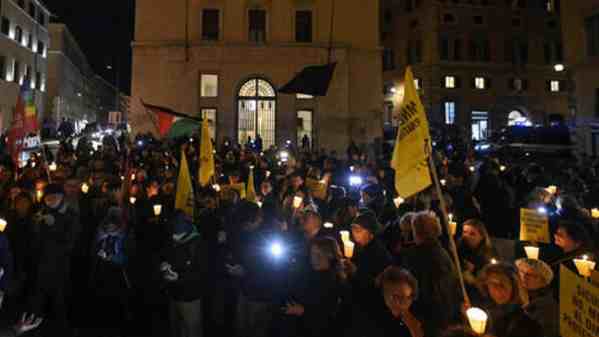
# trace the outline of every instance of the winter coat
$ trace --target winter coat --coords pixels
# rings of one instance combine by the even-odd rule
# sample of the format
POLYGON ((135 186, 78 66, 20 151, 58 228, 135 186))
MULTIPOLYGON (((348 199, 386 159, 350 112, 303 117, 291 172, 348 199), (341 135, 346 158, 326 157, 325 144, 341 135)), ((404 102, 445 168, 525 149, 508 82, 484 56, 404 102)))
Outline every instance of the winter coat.
POLYGON ((355 317, 352 326, 352 330, 346 332, 346 336, 353 337, 412 337, 409 329, 405 323, 400 319, 394 317, 385 304, 383 296, 381 294, 377 294, 376 301, 374 302, 375 306, 370 308, 367 312, 367 314, 361 317, 355 317))
POLYGON ((446 327, 460 320, 460 313, 463 297, 460 291, 460 285, 455 266, 448 254, 441 246, 437 240, 426 242, 403 251, 402 266, 410 271, 419 282, 419 298, 413 303, 414 314, 423 319, 425 336, 435 337, 446 327))
POLYGON ((384 271, 387 266, 391 265, 392 261, 391 256, 379 239, 374 238, 367 246, 360 248, 357 247, 352 261, 356 265, 357 269, 351 280, 352 293, 354 305, 360 308, 360 311, 367 307, 373 307, 377 292, 375 282, 376 278, 384 271))
POLYGON ((559 305, 553 296, 552 288, 548 288, 537 291, 529 292, 530 298, 530 303, 524 307, 524 311, 528 314, 528 316, 540 324, 543 330, 543 337, 559 337, 559 305))
POLYGON ((180 243, 173 241, 164 253, 165 261, 172 266, 172 271, 178 274, 178 279, 175 281, 166 281, 166 289, 169 296, 176 302, 191 302, 201 298, 205 292, 205 280, 206 276, 205 269, 205 264, 202 258, 201 241, 200 237, 195 236, 187 241, 180 243))
POLYGON ((505 337, 537 337, 544 336, 542 327, 526 313, 519 304, 508 304, 506 305, 495 305, 488 309, 489 317, 489 325, 487 330, 491 335, 505 337))

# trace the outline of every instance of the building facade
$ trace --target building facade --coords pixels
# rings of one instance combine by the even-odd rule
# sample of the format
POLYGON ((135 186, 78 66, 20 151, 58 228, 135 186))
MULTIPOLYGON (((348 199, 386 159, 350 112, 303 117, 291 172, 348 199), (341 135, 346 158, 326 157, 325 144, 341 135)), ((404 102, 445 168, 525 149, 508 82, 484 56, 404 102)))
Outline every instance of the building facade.
POLYGON ((10 127, 21 84, 28 81, 34 90, 34 97, 39 119, 45 113, 47 70, 47 50, 49 42, 48 25, 50 14, 41 2, 36 0, 0 0, 0 134, 10 127))
POLYGON ((47 117, 58 122, 66 118, 80 123, 85 121, 90 122, 98 120, 102 121, 106 120, 109 111, 114 111, 118 92, 113 85, 94 73, 85 55, 65 24, 58 23, 50 23, 49 28, 51 39, 49 51, 48 78, 48 99, 46 111, 48 111, 47 117))
POLYGON ((344 149, 352 139, 358 143, 371 142, 382 134, 382 89, 381 56, 378 25, 379 1, 347 0, 181 0, 165 2, 138 0, 136 4, 136 21, 133 57, 132 99, 130 122, 135 131, 155 131, 139 101, 141 99, 150 104, 167 106, 175 110, 194 115, 202 115, 213 121, 213 135, 220 144, 226 138, 244 143, 260 134, 266 146, 284 143, 287 139, 296 142, 307 135, 314 145, 334 149, 344 149), (306 66, 327 64, 331 27, 333 32, 332 60, 338 63, 327 97, 283 95, 277 91, 306 66))
POLYGON ((571 88, 566 72, 555 72, 555 65, 563 63, 560 8, 560 0, 421 0, 383 1, 382 7, 381 33, 384 47, 383 60, 385 90, 386 122, 393 123, 393 113, 401 102, 403 95, 403 77, 406 66, 411 65, 425 107, 433 124, 455 124, 476 140, 486 139, 493 130, 497 130, 507 125, 526 124, 546 124, 555 118, 571 118, 568 99, 571 88))

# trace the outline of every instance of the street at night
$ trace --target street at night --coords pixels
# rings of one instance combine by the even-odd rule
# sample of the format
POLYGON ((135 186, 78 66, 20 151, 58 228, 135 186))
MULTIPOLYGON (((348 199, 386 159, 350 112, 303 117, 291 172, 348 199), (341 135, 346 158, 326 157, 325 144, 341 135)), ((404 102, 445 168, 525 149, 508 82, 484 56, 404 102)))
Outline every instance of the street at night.
POLYGON ((214 336, 251 337, 599 337, 599 142, 599 0, 108 0, 99 2, 60 0, 0 0, 0 337, 191 337, 214 336))

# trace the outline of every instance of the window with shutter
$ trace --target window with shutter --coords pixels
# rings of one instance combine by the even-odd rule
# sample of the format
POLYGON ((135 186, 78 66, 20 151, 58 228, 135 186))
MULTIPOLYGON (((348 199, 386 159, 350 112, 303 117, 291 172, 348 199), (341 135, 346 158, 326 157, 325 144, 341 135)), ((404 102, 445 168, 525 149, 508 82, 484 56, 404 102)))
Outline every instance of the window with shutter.
POLYGON ((296 11, 296 20, 295 24, 296 28, 296 42, 308 43, 312 41, 312 29, 313 31, 312 22, 312 11, 308 10, 302 10, 300 11, 296 11))
POLYGON ((261 43, 266 41, 266 11, 258 9, 249 10, 249 41, 254 42, 261 43))
POLYGON ((204 9, 202 12, 202 39, 204 40, 215 41, 219 39, 220 21, 220 11, 217 9, 204 9))

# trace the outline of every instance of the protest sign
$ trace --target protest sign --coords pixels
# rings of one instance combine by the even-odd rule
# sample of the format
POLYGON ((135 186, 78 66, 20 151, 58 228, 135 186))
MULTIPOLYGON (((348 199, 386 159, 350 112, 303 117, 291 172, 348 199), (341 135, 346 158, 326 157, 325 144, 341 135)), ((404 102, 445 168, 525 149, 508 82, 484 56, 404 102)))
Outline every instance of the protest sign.
POLYGON ((528 241, 535 242, 550 243, 549 232, 548 219, 547 215, 536 210, 524 208, 520 210, 520 241, 528 241))
POLYGON ((561 336, 574 337, 594 337, 599 336, 599 273, 595 271, 591 279, 586 279, 579 276, 562 265, 560 268, 560 332, 561 336))

